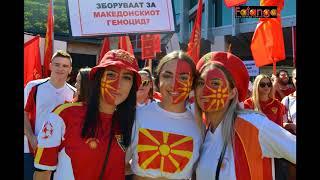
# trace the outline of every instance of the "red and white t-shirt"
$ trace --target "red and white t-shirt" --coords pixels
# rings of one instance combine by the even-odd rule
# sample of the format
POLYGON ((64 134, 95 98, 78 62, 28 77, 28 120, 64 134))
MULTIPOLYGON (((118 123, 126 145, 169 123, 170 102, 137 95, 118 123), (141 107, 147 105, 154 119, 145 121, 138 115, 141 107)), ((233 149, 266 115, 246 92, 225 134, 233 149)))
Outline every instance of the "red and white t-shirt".
MULTIPOLYGON (((56 170, 54 177, 55 180, 67 179, 68 180, 85 180, 98 179, 103 167, 109 143, 112 115, 110 114, 100 113, 101 126, 96 137, 94 138, 81 138, 81 134, 87 107, 81 103, 66 103, 56 108, 53 113, 50 113, 43 127, 38 136, 38 148, 37 148, 34 162, 34 166, 39 169, 46 170, 56 170)), ((103 179, 108 179, 125 180, 125 149, 123 145, 123 137, 120 133, 119 128, 119 124, 115 124, 114 133, 112 140, 110 151, 106 168, 104 172, 103 179)))
MULTIPOLYGON (((66 102, 71 102, 75 93, 76 89, 67 83, 61 88, 57 89, 50 82, 48 77, 44 79, 40 79, 29 82, 26 86, 24 90, 24 111, 29 113, 29 118, 31 125, 32 129, 36 136, 37 136, 39 132, 43 125, 45 119, 48 114, 57 106, 66 102)), ((24 152, 26 153, 30 152, 28 145, 28 142, 26 136, 24 136, 24 152)))

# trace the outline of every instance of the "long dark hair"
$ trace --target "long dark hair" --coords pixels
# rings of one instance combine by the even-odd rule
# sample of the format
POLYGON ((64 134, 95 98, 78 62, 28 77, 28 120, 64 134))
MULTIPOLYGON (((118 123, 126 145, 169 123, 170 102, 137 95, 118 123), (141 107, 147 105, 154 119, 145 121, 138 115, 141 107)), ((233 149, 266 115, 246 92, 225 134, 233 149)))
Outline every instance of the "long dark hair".
POLYGON ((81 76, 80 87, 80 92, 78 96, 78 102, 87 102, 88 98, 90 94, 89 92, 90 92, 92 84, 92 80, 90 80, 89 75, 91 68, 82 68, 79 70, 80 78, 81 76))
MULTIPOLYGON (((123 135, 123 139, 125 147, 129 146, 131 139, 131 133, 133 124, 135 119, 136 101, 136 76, 134 73, 133 77, 133 81, 131 89, 128 96, 125 101, 118 105, 117 105, 116 109, 113 114, 112 119, 112 124, 111 126, 112 132, 115 122, 119 122, 121 134, 123 135)), ((89 138, 96 137, 101 123, 99 117, 100 82, 102 78, 105 68, 97 70, 95 75, 93 85, 90 94, 87 106, 87 111, 85 117, 85 119, 82 130, 81 135, 82 138, 89 138)))

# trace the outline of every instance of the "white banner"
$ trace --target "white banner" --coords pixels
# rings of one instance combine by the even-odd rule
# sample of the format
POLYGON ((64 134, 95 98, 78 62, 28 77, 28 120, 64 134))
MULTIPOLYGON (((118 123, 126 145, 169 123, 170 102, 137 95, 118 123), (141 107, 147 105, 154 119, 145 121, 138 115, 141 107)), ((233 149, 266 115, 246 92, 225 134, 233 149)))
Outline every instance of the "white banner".
POLYGON ((107 0, 103 1, 99 0, 68 0, 68 8, 72 34, 72 36, 95 36, 117 34, 142 33, 159 32, 168 32, 175 31, 172 7, 172 0, 107 0))
POLYGON ((245 65, 248 71, 250 77, 251 76, 255 76, 259 75, 259 68, 256 66, 254 61, 252 60, 246 60, 248 61, 243 61, 243 62, 245 65))

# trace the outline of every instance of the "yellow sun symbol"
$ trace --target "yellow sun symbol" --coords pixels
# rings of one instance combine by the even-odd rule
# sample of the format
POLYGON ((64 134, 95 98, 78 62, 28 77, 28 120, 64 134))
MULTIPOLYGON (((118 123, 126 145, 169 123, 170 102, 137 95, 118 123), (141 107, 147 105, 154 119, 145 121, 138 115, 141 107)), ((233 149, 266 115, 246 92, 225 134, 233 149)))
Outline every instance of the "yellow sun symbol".
POLYGON ((224 106, 224 102, 225 104, 224 98, 228 97, 228 89, 227 87, 223 89, 220 87, 216 90, 213 89, 209 87, 208 88, 212 93, 211 95, 205 96, 203 97, 207 98, 211 98, 213 99, 211 103, 208 108, 208 109, 212 109, 211 108, 214 104, 218 104, 217 105, 215 110, 218 110, 219 108, 224 106))
POLYGON ((111 95, 109 90, 111 89, 112 90, 116 90, 113 86, 109 85, 118 79, 109 80, 111 79, 106 79, 106 77, 102 77, 104 78, 101 81, 101 90, 102 96, 103 98, 106 92, 114 101, 114 97, 111 95))
POLYGON ((189 75, 188 78, 186 82, 182 82, 181 80, 176 81, 183 86, 181 87, 180 87, 177 89, 181 92, 183 92, 179 95, 180 96, 176 98, 175 103, 179 101, 180 99, 184 99, 188 96, 191 89, 191 76, 189 71, 189 75))
POLYGON ((143 169, 160 169, 161 172, 166 172, 173 173, 182 171, 192 157, 193 147, 193 141, 192 137, 186 136, 165 132, 157 131, 141 128, 139 130, 139 140, 137 148, 139 159, 139 166, 143 169))

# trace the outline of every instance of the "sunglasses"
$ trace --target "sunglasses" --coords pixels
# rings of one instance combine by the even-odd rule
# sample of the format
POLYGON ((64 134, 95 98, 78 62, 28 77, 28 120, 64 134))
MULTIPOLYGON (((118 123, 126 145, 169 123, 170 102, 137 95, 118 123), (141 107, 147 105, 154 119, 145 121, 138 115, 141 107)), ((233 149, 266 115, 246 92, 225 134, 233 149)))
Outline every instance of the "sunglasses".
POLYGON ((258 85, 262 88, 263 88, 267 86, 270 88, 272 85, 272 83, 270 82, 266 83, 262 82, 258 85))
POLYGON ((149 85, 150 81, 149 80, 146 80, 142 81, 142 86, 144 86, 144 87, 149 85))

